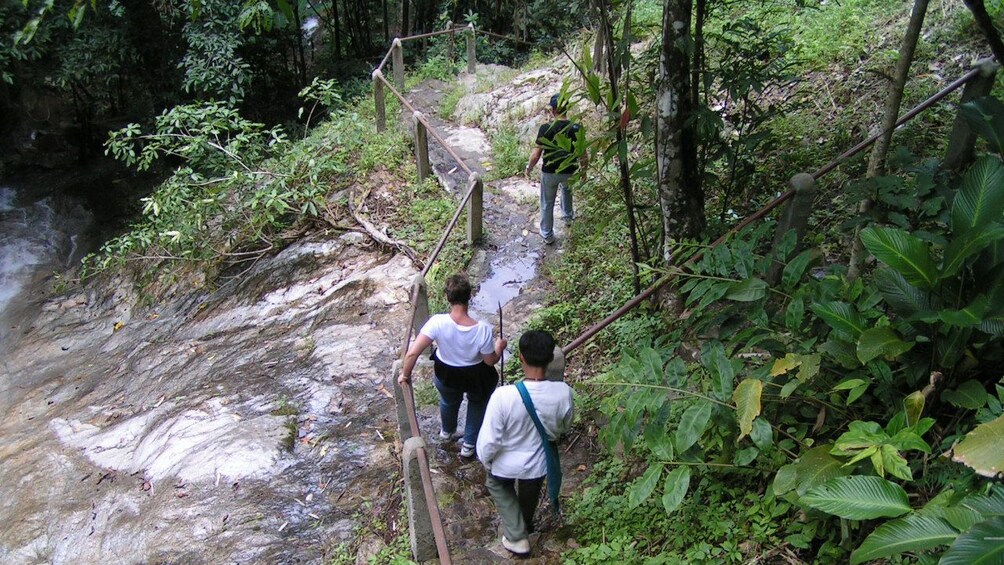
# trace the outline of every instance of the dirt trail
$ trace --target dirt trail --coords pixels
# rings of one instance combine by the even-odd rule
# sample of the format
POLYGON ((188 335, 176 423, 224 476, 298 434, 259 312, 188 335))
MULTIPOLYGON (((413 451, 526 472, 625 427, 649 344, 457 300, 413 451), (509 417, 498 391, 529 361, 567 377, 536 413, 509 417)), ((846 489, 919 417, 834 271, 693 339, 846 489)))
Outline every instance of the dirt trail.
MULTIPOLYGON (((502 305, 505 337, 511 341, 510 354, 529 317, 545 304, 550 283, 542 273, 550 262, 560 261, 567 235, 561 221, 555 223, 558 243, 545 246, 538 232, 539 204, 539 179, 512 177, 485 182, 485 238, 467 273, 479 287, 471 307, 474 317, 491 322, 498 329, 498 303, 502 305)), ((478 460, 459 458, 459 442, 438 441, 439 424, 437 399, 433 388, 426 403, 419 398, 419 418, 425 437, 434 445, 431 460, 435 486, 453 561, 457 563, 485 563, 508 562, 514 557, 501 547, 499 520, 484 484, 485 472, 478 460)), ((441 101, 449 86, 446 82, 425 81, 406 94, 411 102, 427 118, 471 169, 485 177, 491 178, 491 148, 484 131, 446 121, 439 114, 441 101)), ((552 511, 544 495, 537 516, 537 533, 531 535, 532 556, 519 562, 535 564, 561 563, 560 553, 576 546, 569 529, 552 511)), ((560 446, 564 475, 563 492, 566 496, 579 487, 593 456, 588 450, 589 441, 581 441, 574 430, 560 446)), ((467 176, 430 135, 430 158, 435 173, 453 195, 462 196, 467 188, 467 176)), ((431 379, 431 364, 419 365, 418 383, 431 379)), ((515 376, 506 374, 508 383, 515 376)))

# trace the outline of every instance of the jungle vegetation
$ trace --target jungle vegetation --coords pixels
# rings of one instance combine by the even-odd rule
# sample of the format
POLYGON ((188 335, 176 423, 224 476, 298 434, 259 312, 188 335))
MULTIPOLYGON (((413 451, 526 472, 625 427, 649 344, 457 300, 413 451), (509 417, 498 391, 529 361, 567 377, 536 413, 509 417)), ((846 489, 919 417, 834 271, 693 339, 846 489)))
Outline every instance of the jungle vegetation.
MULTIPOLYGON (((0 27, 11 40, 0 45, 0 118, 23 124, 26 99, 43 92, 68 110, 84 141, 139 169, 164 165, 170 176, 142 201, 142 218, 84 262, 82 276, 152 261, 179 277, 211 284, 240 275, 248 264, 311 229, 344 229, 371 192, 371 173, 402 188, 375 220, 422 253, 453 208, 432 186, 414 184, 407 141, 399 129, 375 136, 365 80, 394 36, 468 23, 568 54, 580 74, 566 86, 571 98, 602 109, 588 130, 597 133, 575 150, 590 152, 596 169, 581 185, 587 221, 576 222, 562 263, 546 272, 558 291, 532 322, 568 341, 652 283, 673 274, 675 283, 597 336, 570 364, 583 412, 578 425, 592 433, 601 449, 586 489, 571 495, 568 518, 582 546, 566 554, 565 563, 840 562, 1000 563, 1004 552, 1004 490, 999 483, 1004 432, 1004 165, 1004 92, 998 79, 986 96, 939 105, 890 135, 886 148, 845 162, 819 183, 806 237, 774 233, 774 219, 754 224, 712 250, 706 245, 776 196, 793 174, 813 170, 989 55, 999 55, 1002 5, 847 0, 838 4, 780 0, 574 1, 558 10, 551 2, 177 1, 6 1, 0 4, 0 27), (948 168, 942 161, 956 116, 978 136, 972 155, 948 168), (704 258, 682 268, 697 249, 704 258)), ((430 40, 410 63, 420 76, 451 76, 461 63, 445 59, 445 42, 430 40)), ((513 64, 526 61, 530 53, 482 38, 486 59, 513 64)), ((454 246, 449 259, 462 266, 466 255, 454 246)))

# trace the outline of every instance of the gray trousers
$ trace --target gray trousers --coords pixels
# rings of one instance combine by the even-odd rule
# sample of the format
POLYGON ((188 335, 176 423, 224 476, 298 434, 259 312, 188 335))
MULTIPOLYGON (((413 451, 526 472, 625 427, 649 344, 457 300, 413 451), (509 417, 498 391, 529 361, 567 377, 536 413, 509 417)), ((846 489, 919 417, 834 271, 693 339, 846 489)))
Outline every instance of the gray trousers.
POLYGON ((525 539, 533 532, 533 519, 540 496, 541 490, 545 476, 534 479, 512 479, 497 477, 489 473, 486 479, 486 486, 494 502, 501 519, 504 534, 507 539, 514 541, 525 539))

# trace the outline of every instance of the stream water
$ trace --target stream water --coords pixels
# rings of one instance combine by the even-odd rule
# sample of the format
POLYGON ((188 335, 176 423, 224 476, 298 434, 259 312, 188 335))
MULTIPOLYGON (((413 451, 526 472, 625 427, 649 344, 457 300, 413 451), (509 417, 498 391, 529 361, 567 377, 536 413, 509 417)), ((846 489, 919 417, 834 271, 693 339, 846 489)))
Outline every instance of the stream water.
MULTIPOLYGON (((37 195, 0 183, 0 318, 28 302, 35 283, 57 270, 65 269, 77 261, 89 249, 88 234, 93 222, 93 215, 81 204, 72 198, 54 195, 37 195)), ((4 333, 0 329, 0 341, 4 333)))

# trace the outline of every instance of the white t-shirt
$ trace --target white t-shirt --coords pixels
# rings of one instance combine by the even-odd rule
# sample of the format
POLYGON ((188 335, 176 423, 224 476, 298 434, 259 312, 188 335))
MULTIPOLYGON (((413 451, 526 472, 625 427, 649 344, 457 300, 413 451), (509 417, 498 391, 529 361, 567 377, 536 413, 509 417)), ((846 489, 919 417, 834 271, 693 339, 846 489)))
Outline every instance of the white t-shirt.
POLYGON ((479 364, 483 356, 494 352, 493 330, 491 326, 480 321, 475 326, 463 326, 456 324, 448 314, 437 314, 432 316, 419 332, 435 341, 438 349, 436 354, 440 361, 454 367, 464 367, 479 364))
MULTIPOLYGON (((541 437, 528 412, 515 385, 508 385, 496 389, 490 398, 482 426, 477 441, 477 455, 486 468, 497 477, 516 479, 531 479, 546 476, 546 459, 541 437)), ((570 428, 573 415, 572 390, 566 383, 554 381, 534 381, 524 380, 525 385, 541 422, 550 439, 554 440, 570 428)))

